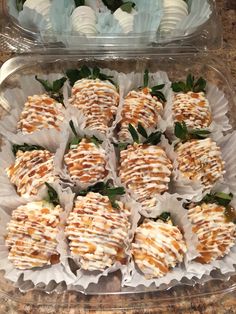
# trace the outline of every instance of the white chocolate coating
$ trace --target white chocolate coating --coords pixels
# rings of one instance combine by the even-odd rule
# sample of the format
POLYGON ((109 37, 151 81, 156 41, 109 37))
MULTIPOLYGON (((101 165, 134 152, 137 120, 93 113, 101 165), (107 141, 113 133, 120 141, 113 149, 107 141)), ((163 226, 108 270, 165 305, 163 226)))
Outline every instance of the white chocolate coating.
POLYGON ((65 154, 64 158, 65 164, 72 180, 74 181, 78 180, 83 183, 89 184, 91 185, 100 181, 103 181, 106 175, 106 152, 101 146, 97 146, 93 143, 86 139, 82 139, 80 143, 75 147, 70 149, 67 154, 65 154))
POLYGON ((41 188, 46 187, 44 183, 46 182, 51 183, 55 181, 53 161, 54 155, 50 152, 46 150, 36 150, 32 151, 25 151, 27 152, 18 151, 16 157, 15 163, 6 169, 7 174, 12 184, 16 185, 17 193, 21 196, 29 197, 37 194, 41 188))
POLYGON ((91 271, 96 270, 103 270, 108 267, 111 267, 114 263, 118 261, 122 263, 126 261, 125 248, 125 242, 128 237, 128 232, 130 228, 130 224, 128 219, 129 213, 122 202, 118 202, 120 209, 116 209, 112 207, 108 197, 96 193, 90 192, 84 197, 78 196, 75 202, 75 206, 73 210, 70 214, 67 220, 67 226, 65 230, 66 236, 68 237, 70 250, 73 258, 78 261, 82 269, 91 271))
POLYGON ((184 121, 186 123, 187 127, 195 129, 198 128, 206 128, 210 125, 212 120, 211 111, 210 107, 209 102, 203 92, 199 93, 187 92, 189 93, 179 93, 174 96, 173 107, 174 122, 180 122, 184 121))
POLYGON ((64 119, 64 109, 62 104, 51 98, 45 94, 41 95, 29 96, 27 101, 24 106, 24 108, 20 116, 20 119, 17 125, 17 130, 22 132, 23 134, 27 134, 32 133, 39 130, 45 129, 49 129, 54 128, 59 131, 60 129, 60 125, 64 119))
POLYGON ((183 236, 178 227, 174 226, 170 223, 165 223, 160 220, 154 221, 147 219, 136 229, 134 240, 132 244, 132 253, 134 260, 138 267, 143 273, 147 279, 162 277, 168 273, 171 268, 175 267, 178 263, 182 262, 187 249, 183 236))
POLYGON ((161 102, 155 97, 150 94, 150 89, 145 88, 138 91, 133 91, 129 92, 125 99, 121 115, 122 115, 122 119, 120 123, 120 130, 118 134, 119 141, 125 142, 131 139, 131 136, 128 130, 129 123, 130 124, 137 128, 139 122, 146 129, 157 126, 159 120, 160 114, 163 110, 163 106, 161 102))
POLYGON ((57 243, 56 237, 58 233, 58 228, 60 221, 60 214, 63 209, 59 206, 53 206, 52 204, 45 201, 41 201, 39 202, 32 202, 25 205, 22 205, 13 211, 11 219, 7 227, 6 245, 9 249, 9 255, 8 257, 15 267, 19 269, 30 269, 36 267, 41 267, 59 262, 59 253, 56 251, 57 243))
POLYGON ((82 111, 86 118, 86 125, 90 130, 94 130, 99 131, 104 134, 107 132, 109 126, 111 126, 116 114, 119 101, 119 94, 115 86, 111 82, 107 81, 102 81, 99 79, 94 80, 90 79, 82 79, 75 83, 72 89, 72 96, 70 100, 70 103, 77 108, 82 111))
POLYGON ((182 174, 186 177, 193 181, 199 180, 205 187, 205 189, 209 189, 220 179, 221 179, 224 173, 224 160, 223 162, 220 149, 212 139, 208 138, 203 140, 191 140, 179 145, 176 150, 177 155, 178 167, 182 174))
POLYGON ((139 202, 144 206, 148 208, 155 206, 156 196, 163 193, 168 190, 168 186, 172 170, 172 164, 165 152, 160 146, 154 146, 142 144, 135 144, 133 145, 129 145, 126 150, 121 151, 119 175, 123 184, 133 192, 139 202))
POLYGON ((228 221, 225 212, 225 207, 215 204, 208 204, 204 203, 194 207, 188 211, 188 217, 191 222, 193 226, 192 228, 193 232, 197 235, 199 243, 198 248, 200 255, 197 260, 202 263, 209 263, 217 259, 221 258, 230 252, 230 248, 235 245, 236 241, 236 225, 232 222, 228 221))

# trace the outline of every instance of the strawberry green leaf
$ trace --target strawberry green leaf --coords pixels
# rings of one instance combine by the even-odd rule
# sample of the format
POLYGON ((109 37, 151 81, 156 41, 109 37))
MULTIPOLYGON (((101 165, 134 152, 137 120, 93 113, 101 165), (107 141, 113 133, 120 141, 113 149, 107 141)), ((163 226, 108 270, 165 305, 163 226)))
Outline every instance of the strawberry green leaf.
POLYGON ((200 77, 197 82, 193 85, 193 90, 192 88, 193 92, 199 93, 197 92, 206 92, 206 81, 201 77, 200 77))
POLYGON ((155 91, 162 90, 165 86, 165 84, 162 84, 152 87, 152 90, 155 91))
POLYGON ((80 143, 82 139, 78 137, 73 138, 70 142, 69 147, 71 149, 77 148, 75 147, 80 143))
POLYGON ((177 93, 180 92, 188 92, 186 85, 184 82, 173 82, 171 86, 173 91, 177 93))
POLYGON ((54 81, 52 85, 52 91, 55 93, 59 92, 63 86, 65 82, 67 79, 66 77, 63 77, 59 79, 54 81))
POLYGON ((23 10, 23 6, 26 1, 27 0, 16 0, 16 7, 19 12, 23 10))
POLYGON ((92 75, 93 79, 95 79, 99 78, 100 73, 100 69, 98 67, 94 67, 92 71, 93 74, 92 75))
POLYGON ((88 66, 84 65, 80 68, 80 74, 81 78, 89 78, 92 74, 92 73, 88 66))
POLYGON ((127 143, 119 143, 117 146, 119 150, 119 151, 126 150, 129 144, 127 143))
POLYGON ((166 99, 163 93, 157 90, 153 90, 153 89, 152 87, 151 94, 153 96, 154 98, 154 96, 158 98, 160 100, 164 102, 166 102, 166 99))
POLYGON ((202 129, 188 129, 185 122, 183 121, 181 122, 176 122, 175 125, 175 136, 181 140, 182 141, 186 141, 192 139, 204 139, 208 137, 212 133, 208 130, 202 129))
POLYGON ((225 206, 229 205, 233 198, 233 194, 232 193, 228 194, 220 192, 221 193, 215 193, 214 195, 217 201, 220 205, 225 206))
POLYGON ((51 203, 55 206, 60 205, 60 201, 57 193, 55 189, 50 185, 46 182, 45 183, 46 187, 47 185, 48 191, 48 198, 47 196, 46 201, 47 201, 51 203))
POLYGON ((139 134, 143 136, 143 137, 147 139, 148 137, 148 135, 145 129, 142 125, 143 124, 139 123, 138 124, 137 130, 139 134))
POLYGON ((72 131, 76 138, 77 136, 78 138, 78 135, 73 122, 71 119, 69 122, 69 125, 72 131))
POLYGON ((144 144, 157 145, 159 144, 161 140, 162 132, 158 131, 157 132, 151 133, 147 139, 144 143, 144 144))
POLYGON ((15 156, 16 156, 17 152, 20 151, 24 152, 28 151, 41 150, 45 150, 45 148, 41 146, 37 145, 30 145, 25 143, 21 145, 13 144, 12 147, 12 151, 15 156))
POLYGON ((82 138, 78 136, 78 134, 75 128, 74 124, 72 120, 70 120, 69 123, 71 129, 75 137, 71 140, 69 144, 69 148, 72 149, 76 147, 74 146, 76 146, 81 142, 82 138))
POLYGON ((174 132, 176 137, 184 141, 188 139, 188 132, 187 127, 185 122, 183 121, 182 123, 178 122, 175 123, 175 128, 174 132))
POLYGON ((92 143, 94 143, 98 148, 102 143, 104 141, 99 140, 96 136, 92 136, 90 139, 92 143))
POLYGON ((125 189, 122 187, 110 187, 109 183, 99 182, 98 183, 92 186, 88 187, 88 189, 80 191, 78 194, 80 196, 85 196, 90 192, 98 193, 105 196, 108 196, 112 206, 115 208, 119 209, 119 205, 117 204, 115 200, 117 196, 120 196, 125 194, 125 189))
POLYGON ((101 1, 105 4, 104 5, 108 7, 108 9, 112 11, 113 12, 115 12, 122 4, 123 6, 123 1, 121 0, 103 0, 101 1))
POLYGON ((205 195, 205 196, 200 203, 200 204, 205 203, 215 203, 219 205, 227 207, 229 205, 233 198, 233 194, 231 193, 228 194, 221 192, 211 194, 211 193, 205 195))
POLYGON ((190 73, 187 77, 186 82, 186 87, 188 91, 191 91, 193 87, 194 83, 194 75, 193 77, 190 73))
POLYGON ((172 88, 174 92, 179 93, 177 92, 182 92, 186 93, 191 91, 196 93, 203 92, 205 93, 206 83, 207 85, 206 80, 204 80, 201 76, 196 82, 193 75, 189 74, 187 77, 186 82, 179 81, 177 82, 173 82, 172 84, 172 88))
POLYGON ((195 130, 190 130, 189 133, 192 137, 193 138, 200 139, 204 139, 208 137, 211 133, 209 130, 201 129, 197 129, 195 130))
POLYGON ((80 72, 79 70, 75 69, 70 69, 66 71, 66 74, 69 80, 71 86, 74 86, 75 82, 81 79, 80 72))
POLYGON ((85 4, 85 0, 74 0, 76 8, 77 7, 86 5, 85 4))
POLYGON ((110 81, 114 86, 115 84, 113 80, 112 81, 113 76, 109 76, 104 74, 105 73, 99 73, 98 79, 99 78, 101 80, 106 81, 110 81))
POLYGON ((135 3, 134 3, 130 1, 126 2, 122 5, 120 7, 121 10, 128 13, 131 13, 133 8, 135 7, 135 3))
POLYGON ((48 80, 44 80, 37 77, 37 76, 36 74, 35 78, 44 88, 46 92, 50 92, 53 91, 53 86, 48 80))
POLYGON ((139 143, 139 137, 138 133, 132 124, 129 124, 129 125, 128 129, 132 137, 134 142, 139 143))
POLYGON ((159 219, 163 221, 164 222, 168 222, 171 218, 171 214, 168 212, 163 212, 161 215, 156 218, 155 217, 155 221, 159 220, 159 219))

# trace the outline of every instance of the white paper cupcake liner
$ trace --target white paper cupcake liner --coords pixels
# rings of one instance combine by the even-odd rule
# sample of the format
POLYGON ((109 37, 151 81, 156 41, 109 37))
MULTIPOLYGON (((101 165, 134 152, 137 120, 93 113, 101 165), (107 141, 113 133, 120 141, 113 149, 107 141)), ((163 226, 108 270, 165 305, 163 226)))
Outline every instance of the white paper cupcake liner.
MULTIPOLYGON (((202 264, 198 262, 194 261, 189 262, 186 267, 187 272, 190 272, 194 274, 197 278, 201 278, 203 274, 208 275, 210 275, 212 271, 217 270, 218 270, 224 275, 233 272, 235 273, 236 269, 235 270, 236 262, 236 243, 235 241, 235 245, 231 248, 229 253, 222 258, 219 259, 211 262, 210 264, 202 264)), ((223 185, 213 190, 215 191, 213 192, 223 192, 228 193, 232 191, 229 189, 224 185, 223 185)), ((232 202, 231 200, 231 204, 236 210, 236 197, 234 196, 232 202)))
POLYGON ((224 176, 224 180, 223 184, 229 188, 232 193, 236 195, 236 156, 235 152, 236 138, 236 131, 233 132, 233 133, 226 136, 221 139, 218 143, 221 148, 222 153, 222 157, 225 162, 225 170, 226 172, 224 176))
MULTIPOLYGON (((160 215, 164 212, 170 212, 173 223, 180 228, 186 241, 187 251, 185 255, 184 262, 178 265, 174 268, 167 274, 163 277, 155 279, 146 279, 144 275, 139 271, 135 264, 133 260, 129 266, 131 273, 131 278, 124 280, 125 286, 136 287, 143 284, 146 288, 153 284, 157 287, 170 285, 174 282, 180 282, 186 275, 185 265, 187 265, 194 259, 199 255, 196 249, 197 242, 197 238, 192 232, 192 227, 190 223, 187 218, 187 211, 182 207, 183 201, 178 201, 177 199, 178 195, 170 195, 166 193, 160 197, 160 201, 158 205, 154 208, 152 212, 148 214, 142 214, 148 218, 155 218, 160 215)), ((187 275, 191 278, 190 274, 187 275)))
MULTIPOLYGON (((138 197, 135 192, 131 190, 123 183, 122 182, 118 174, 120 165, 118 155, 119 157, 119 152, 117 149, 111 152, 110 153, 110 157, 109 161, 111 165, 110 166, 113 172, 112 173, 114 180, 115 184, 119 186, 123 186, 125 188, 126 192, 132 199, 136 201, 138 205, 137 210, 142 214, 147 215, 151 213, 152 213, 152 211, 156 206, 147 209, 138 201, 138 197)), ((160 143, 159 142, 158 146, 162 147, 166 153, 167 156, 171 161, 173 165, 173 169, 175 169, 175 164, 176 154, 174 153, 173 146, 169 144, 168 140, 163 136, 162 135, 160 143)), ((167 194, 174 194, 178 193, 176 192, 177 188, 176 188, 178 181, 173 187, 173 178, 175 175, 176 170, 175 172, 174 170, 170 177, 170 182, 169 182, 167 194)), ((183 192, 184 193, 188 196, 192 194, 195 195, 197 191, 192 188, 188 186, 189 182, 187 182, 186 186, 187 186, 183 192), (187 192, 186 190, 187 187, 187 192)), ((157 195, 152 198, 156 200, 154 201, 158 204, 159 200, 162 200, 162 196, 157 194, 157 195)), ((201 189, 197 192, 201 195, 201 189)), ((181 194, 178 196, 183 197, 181 194)))
MULTIPOLYGON (((22 278, 21 282, 22 287, 26 281, 30 281, 34 287, 41 283, 48 285, 52 281, 57 283, 64 282, 68 285, 72 284, 75 280, 75 276, 69 271, 67 271, 67 265, 58 264, 38 269, 28 270, 24 270, 16 269, 13 265, 8 259, 8 249, 5 244, 4 236, 6 235, 6 230, 7 224, 10 220, 12 211, 20 205, 27 202, 21 198, 13 204, 0 208, 1 227, 0 230, 0 269, 5 271, 5 278, 15 283, 19 282, 19 279, 22 278)), ((63 221, 65 216, 67 212, 71 210, 72 205, 74 196, 70 189, 62 191, 58 185, 52 184, 53 187, 57 190, 61 205, 66 210, 61 215, 61 221, 63 221)), ((58 238, 61 231, 59 230, 58 238)), ((18 287, 21 289, 21 286, 18 287)))
POLYGON ((50 15, 52 25, 54 30, 56 31, 57 35, 62 33, 63 32, 67 33, 66 32, 70 31, 70 16, 72 13, 75 7, 75 5, 74 1, 68 0, 52 0, 51 10, 50 15))
POLYGON ((190 8, 190 12, 188 16, 187 16, 181 21, 176 25, 176 28, 173 33, 174 36, 188 35, 193 33, 198 27, 206 22, 209 18, 212 13, 211 7, 208 1, 209 0, 199 0, 197 1, 192 1, 189 6, 190 8))
POLYGON ((23 10, 19 12, 18 19, 19 23, 25 28, 30 30, 39 31, 43 30, 44 31, 48 31, 48 32, 53 30, 51 19, 51 1, 49 0, 40 0, 33 4, 32 3, 23 6, 23 10))
MULTIPOLYGON (((229 106, 228 101, 226 97, 222 91, 218 89, 218 87, 210 83, 207 84, 206 97, 209 102, 211 110, 212 118, 212 122, 208 128, 212 133, 212 137, 216 140, 220 139, 224 132, 232 130, 232 127, 229 122, 227 115, 229 111, 229 106)), ((172 109, 173 105, 173 101, 175 93, 171 89, 168 95, 167 102, 164 112, 164 118, 167 124, 168 135, 170 135, 171 139, 175 139, 174 132, 174 122, 172 109)))
MULTIPOLYGON (((130 278, 130 271, 128 265, 128 263, 123 266, 120 262, 116 262, 115 264, 108 268, 103 271, 88 271, 80 269, 79 266, 73 266, 75 267, 74 271, 76 274, 76 279, 70 287, 70 289, 86 292, 86 290, 90 284, 97 284, 102 277, 105 277, 112 273, 117 272, 115 271, 120 271, 122 275, 122 285, 125 278, 130 278)), ((119 199, 126 204, 126 207, 130 209, 130 219, 131 227, 129 231, 125 240, 125 251, 128 261, 131 259, 130 253, 130 243, 134 235, 135 230, 137 226, 140 216, 136 209, 136 204, 133 200, 128 197, 130 196, 124 196, 119 199)), ((68 244, 65 235, 63 240, 61 237, 61 241, 58 250, 61 255, 62 259, 62 263, 68 263, 68 258, 72 259, 68 244)), ((76 265, 76 261, 72 264, 76 265)))

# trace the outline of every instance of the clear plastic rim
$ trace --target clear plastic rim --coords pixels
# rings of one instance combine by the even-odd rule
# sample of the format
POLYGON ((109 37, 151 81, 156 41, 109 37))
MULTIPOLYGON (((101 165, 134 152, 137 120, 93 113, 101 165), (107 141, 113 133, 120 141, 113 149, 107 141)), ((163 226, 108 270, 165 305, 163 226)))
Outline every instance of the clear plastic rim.
MULTIPOLYGON (((235 283, 229 287, 223 290, 217 290, 210 292, 205 292, 195 293, 188 295, 187 294, 179 296, 159 297, 158 292, 141 292, 135 293, 135 298, 139 299, 142 296, 146 296, 147 300, 147 303, 144 304, 145 308, 150 308, 157 305, 161 307, 160 302, 168 302, 168 305, 173 305, 180 302, 186 302, 190 301, 195 298, 204 298, 212 296, 217 297, 222 297, 225 295, 232 293, 236 291, 236 280, 235 283), (148 300, 149 295, 155 298, 148 300), (155 296, 152 295, 155 294, 155 296)), ((124 293, 109 293, 97 295, 98 294, 88 294, 86 295, 80 292, 68 290, 66 293, 68 296, 72 292, 82 299, 84 303, 84 308, 87 305, 92 306, 89 299, 92 297, 110 297, 114 296, 123 297, 129 297, 130 295, 134 295, 134 292, 124 293), (89 303, 86 303, 86 298, 88 299, 87 302, 89 303)), ((137 308, 140 309, 140 304, 137 305, 137 300, 132 300, 134 301, 129 300, 129 306, 126 307, 118 304, 117 303, 118 307, 112 306, 110 299, 106 302, 103 301, 102 305, 104 308, 108 305, 107 309, 128 309, 132 308, 133 309, 137 308)), ((35 304, 35 300, 23 300, 19 297, 12 296, 11 294, 0 290, 0 297, 22 304, 35 304)), ((59 306, 68 306, 68 301, 57 302, 57 305, 54 301, 46 302, 42 300, 37 301, 37 306, 43 305, 52 306, 58 305, 59 306)), ((48 293, 39 289, 34 289, 32 293, 42 293, 48 296, 48 293)), ((76 302, 70 302, 69 306, 74 306, 78 305, 78 298, 76 302)), ((56 293, 57 298, 58 297, 62 296, 63 293, 56 293)), ((188 285, 180 284, 184 287, 188 287, 188 285)), ((211 281, 220 281, 214 279, 211 281)), ((167 306, 164 303, 163 306, 167 306)), ((30 291, 25 294, 32 292, 30 291)), ((120 301, 122 302, 122 298, 120 301)))

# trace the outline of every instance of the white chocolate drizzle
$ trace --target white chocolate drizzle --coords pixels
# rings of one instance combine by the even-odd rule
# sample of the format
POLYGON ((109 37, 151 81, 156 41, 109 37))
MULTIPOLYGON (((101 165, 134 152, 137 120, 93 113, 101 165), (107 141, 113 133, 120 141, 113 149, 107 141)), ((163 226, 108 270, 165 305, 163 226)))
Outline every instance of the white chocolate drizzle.
POLYGON ((179 145, 176 150, 178 156, 177 160, 178 164, 178 168, 184 176, 193 181, 200 181, 205 187, 205 189, 209 189, 213 186, 215 182, 222 178, 223 174, 225 173, 224 168, 224 160, 223 162, 220 149, 212 139, 208 138, 203 140, 191 140, 179 145))
POLYGON ((174 120, 176 122, 180 122, 184 121, 186 123, 187 127, 195 129, 198 128, 208 128, 211 123, 212 119, 210 106, 208 101, 205 95, 205 93, 201 92, 199 93, 189 92, 187 93, 179 93, 174 96, 173 108, 174 120))
POLYGON ((90 79, 82 79, 75 82, 75 83, 72 89, 72 96, 70 100, 69 100, 71 104, 80 110, 84 115, 86 119, 86 127, 92 130, 100 131, 101 133, 105 134, 112 123, 114 119, 116 114, 119 101, 119 94, 115 86, 111 82, 107 81, 102 81, 99 79, 94 80, 90 79))
POLYGON ((156 278, 164 276, 174 267, 179 263, 183 261, 184 255, 187 250, 184 238, 178 227, 174 226, 170 223, 165 223, 160 220, 154 221, 147 219, 136 229, 134 240, 132 244, 132 254, 135 262, 147 279, 156 278))
POLYGON ((134 193, 138 201, 144 206, 148 208, 152 207, 156 205, 156 196, 161 194, 168 190, 168 186, 172 170, 172 164, 165 152, 160 146, 152 146, 141 144, 135 144, 133 145, 129 145, 126 150, 121 151, 119 175, 123 184, 134 193))
POLYGON ((97 146, 93 143, 86 139, 82 139, 80 143, 75 147, 70 149, 66 155, 65 153, 64 159, 67 170, 70 176, 73 181, 79 180, 80 182, 92 185, 93 184, 104 179, 107 173, 106 168, 106 152, 101 146, 97 146))
POLYGON ((73 210, 70 214, 67 220, 67 226, 65 230, 66 236, 68 237, 70 250, 73 258, 80 264, 82 269, 91 271, 96 270, 103 270, 108 267, 110 267, 116 262, 124 263, 126 259, 125 248, 125 241, 127 241, 130 224, 128 218, 130 214, 122 202, 117 202, 120 208, 118 209, 113 208, 107 196, 103 196, 97 193, 89 192, 86 197, 78 196, 75 202, 75 206, 73 210))
POLYGON ((140 122, 145 129, 156 127, 158 123, 160 113, 163 111, 163 106, 161 102, 157 98, 152 96, 150 93, 151 90, 147 88, 143 88, 142 90, 136 91, 131 91, 125 98, 123 107, 122 112, 122 119, 120 123, 120 130, 118 133, 119 141, 125 142, 131 139, 131 136, 128 129, 129 124, 131 124, 136 128, 140 122))
POLYGON ((221 258, 230 252, 230 248, 235 245, 236 237, 236 226, 233 222, 227 221, 227 218, 225 214, 225 207, 215 204, 209 204, 203 203, 203 204, 196 206, 192 208, 188 211, 188 218, 192 224, 192 228, 193 232, 197 235, 199 243, 197 248, 200 254, 197 260, 202 263, 209 263, 220 258, 221 258))
POLYGON ((24 106, 23 110, 20 116, 20 119, 17 125, 17 131, 21 131, 23 134, 27 134, 32 133, 39 130, 45 129, 49 129, 54 128, 59 131, 60 129, 60 125, 64 119, 64 110, 63 105, 47 95, 43 94, 44 95, 39 95, 29 96, 27 101, 24 106))
POLYGON ((46 187, 44 183, 46 182, 51 183, 55 181, 53 159, 55 155, 46 150, 36 150, 32 151, 28 151, 24 152, 20 151, 17 152, 16 157, 15 163, 6 169, 7 174, 12 184, 16 185, 17 193, 21 196, 29 197, 37 194, 41 188, 46 187))
POLYGON ((9 253, 8 257, 15 267, 19 269, 30 269, 36 267, 41 267, 59 262, 59 253, 56 251, 57 243, 56 237, 58 233, 58 228, 60 221, 60 215, 63 209, 59 206, 54 207, 52 204, 45 201, 41 201, 39 202, 32 202, 25 205, 22 205, 13 211, 11 219, 7 226, 6 246, 8 247, 9 253))

